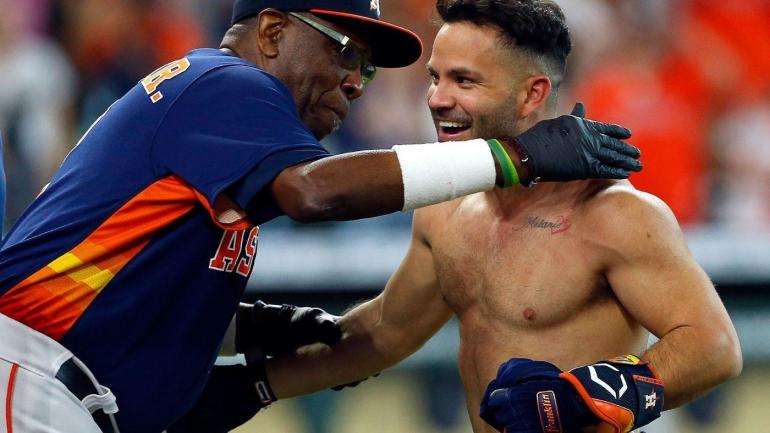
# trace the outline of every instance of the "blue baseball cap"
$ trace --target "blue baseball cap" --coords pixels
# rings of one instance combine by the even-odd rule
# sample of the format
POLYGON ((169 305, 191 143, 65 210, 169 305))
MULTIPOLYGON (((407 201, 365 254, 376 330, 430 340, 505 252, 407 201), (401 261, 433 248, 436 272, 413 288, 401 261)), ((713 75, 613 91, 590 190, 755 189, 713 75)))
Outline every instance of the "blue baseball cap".
POLYGON ((235 0, 233 8, 231 23, 236 23, 246 18, 257 15, 264 9, 271 8, 283 11, 307 11, 354 31, 368 43, 372 53, 372 64, 381 67, 402 67, 410 65, 420 58, 423 48, 422 41, 414 32, 387 22, 380 20, 379 0, 235 0))

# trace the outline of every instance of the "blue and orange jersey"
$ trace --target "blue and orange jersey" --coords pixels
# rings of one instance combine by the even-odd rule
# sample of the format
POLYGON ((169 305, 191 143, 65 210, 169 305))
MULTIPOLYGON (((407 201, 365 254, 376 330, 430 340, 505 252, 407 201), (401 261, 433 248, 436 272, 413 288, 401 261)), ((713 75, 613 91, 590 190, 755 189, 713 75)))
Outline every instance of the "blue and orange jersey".
POLYGON ((280 81, 245 61, 215 49, 200 49, 153 72, 117 101, 98 119, 64 161, 52 180, 9 232, 0 252, 0 312, 60 342, 86 363, 101 383, 113 389, 119 405, 118 422, 123 432, 160 432, 190 407, 201 390, 219 350, 225 332, 245 288, 256 255, 259 224, 281 214, 267 188, 284 168, 329 155, 300 120, 292 95, 280 81))
POLYGON ((6 182, 4 166, 3 157, 3 144, 2 131, 0 131, 0 241, 2 240, 4 225, 5 208, 6 200, 6 182))

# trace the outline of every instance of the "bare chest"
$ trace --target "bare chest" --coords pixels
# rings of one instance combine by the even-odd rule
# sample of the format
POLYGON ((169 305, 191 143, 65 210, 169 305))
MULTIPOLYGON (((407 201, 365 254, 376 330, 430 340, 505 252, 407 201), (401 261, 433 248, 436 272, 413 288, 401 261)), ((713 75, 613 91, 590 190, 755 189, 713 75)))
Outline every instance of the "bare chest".
POLYGON ((444 298, 462 320, 464 316, 475 315, 494 322, 499 321, 509 328, 550 326, 567 320, 600 296, 604 296, 608 293, 597 255, 585 237, 590 234, 590 227, 583 226, 573 212, 562 210, 522 213, 510 218, 502 218, 483 208, 464 209, 460 207, 431 238, 434 260, 444 298))

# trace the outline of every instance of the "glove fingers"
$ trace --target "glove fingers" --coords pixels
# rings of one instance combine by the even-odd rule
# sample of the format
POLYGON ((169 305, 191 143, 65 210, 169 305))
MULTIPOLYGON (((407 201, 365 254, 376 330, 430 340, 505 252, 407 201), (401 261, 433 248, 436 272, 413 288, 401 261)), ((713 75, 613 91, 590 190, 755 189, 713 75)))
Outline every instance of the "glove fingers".
POLYGON ((585 116, 585 107, 583 103, 581 102, 577 102, 574 107, 571 113, 570 114, 577 117, 584 118, 585 116))
POLYGON ((513 387, 493 390, 489 397, 482 402, 480 417, 499 431, 505 431, 513 433, 542 433, 541 420, 537 413, 536 393, 543 389, 553 388, 554 380, 529 382, 513 387))
POLYGON ((630 176, 631 172, 627 170, 620 168, 603 165, 601 165, 596 169, 599 175, 598 177, 610 179, 626 179, 630 176))
POLYGON ((599 150, 598 155, 602 163, 627 170, 632 171, 640 171, 642 168, 642 164, 637 160, 625 155, 610 149, 603 148, 599 150))
POLYGON ((552 364, 545 361, 537 361, 521 358, 512 358, 500 366, 495 380, 496 386, 503 387, 509 387, 519 384, 522 380, 545 379, 556 379, 562 371, 552 364))
POLYGON ((331 346, 337 343, 341 340, 342 336, 342 332, 341 331, 334 321, 326 321, 321 324, 320 332, 318 338, 319 342, 323 343, 327 345, 331 346))
POLYGON ((586 120, 590 125, 592 127, 599 132, 607 135, 620 140, 631 138, 632 134, 630 130, 626 128, 616 124, 610 124, 596 121, 592 121, 586 120))
POLYGON ((342 335, 340 330, 336 323, 338 317, 330 314, 319 308, 313 308, 303 311, 302 317, 297 326, 293 329, 294 333, 294 339, 304 345, 316 343, 320 342, 329 345, 336 344, 341 339, 342 335))
POLYGON ((641 151, 636 147, 618 139, 606 135, 601 138, 601 142, 604 147, 627 156, 637 159, 641 156, 641 151))
POLYGON ((509 390, 505 388, 500 388, 491 391, 488 397, 483 400, 481 404, 480 417, 498 431, 503 432, 505 428, 515 421, 519 414, 518 410, 511 403, 509 390))

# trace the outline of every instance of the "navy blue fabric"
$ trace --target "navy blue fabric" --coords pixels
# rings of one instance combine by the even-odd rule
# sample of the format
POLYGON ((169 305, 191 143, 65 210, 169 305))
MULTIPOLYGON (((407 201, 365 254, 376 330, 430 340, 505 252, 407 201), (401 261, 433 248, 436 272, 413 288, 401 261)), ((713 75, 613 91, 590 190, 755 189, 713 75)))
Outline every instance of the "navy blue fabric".
POLYGON ((10 231, 0 253, 0 298, 18 283, 77 246, 124 205, 151 186, 176 178, 200 195, 185 214, 155 231, 146 245, 113 277, 59 341, 87 364, 102 384, 114 390, 120 410, 116 420, 122 433, 158 433, 191 408, 206 382, 225 332, 246 286, 249 274, 227 266, 219 270, 211 263, 224 243, 242 252, 237 263, 254 263, 245 251, 255 251, 257 225, 280 213, 265 191, 276 174, 294 164, 329 155, 301 122, 289 90, 280 82, 248 62, 210 48, 188 53, 189 67, 156 87, 163 97, 152 102, 151 93, 140 82, 106 112, 65 160, 47 189, 36 199, 10 231), (223 228, 212 219, 209 211, 219 197, 232 190, 245 191, 265 200, 241 198, 249 204, 252 219, 235 228, 223 228))
POLYGON ((607 361, 589 366, 578 367, 570 371, 581 383, 585 391, 592 399, 609 403, 626 408, 634 414, 633 430, 648 424, 660 416, 664 401, 664 386, 653 374, 646 363, 632 364, 607 361), (595 377, 592 377, 592 369, 595 377), (620 392, 623 388, 625 392, 620 392))
POLYGON ((6 181, 4 168, 3 155, 3 146, 2 131, 0 131, 0 246, 2 243, 2 238, 4 226, 4 222, 6 199, 6 181))
POLYGON ((297 11, 315 9, 319 9, 335 11, 358 15, 374 19, 379 19, 379 7, 372 7, 373 2, 370 0, 325 0, 321 1, 317 0, 236 0, 234 4, 231 22, 235 23, 247 17, 256 15, 263 10, 267 8, 273 8, 285 11, 297 11))
POLYGON ((557 429, 549 430, 545 417, 541 415, 541 408, 538 403, 538 393, 549 393, 556 400, 549 408, 553 413, 555 421, 564 433, 580 432, 583 426, 599 422, 590 412, 585 404, 581 402, 574 389, 567 381, 559 377, 561 371, 551 363, 520 358, 513 358, 500 366, 496 377, 490 382, 483 396, 480 409, 480 417, 500 432, 513 433, 548 433, 557 429))

